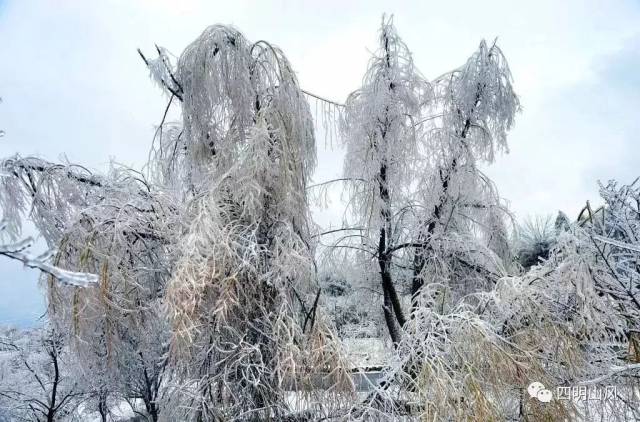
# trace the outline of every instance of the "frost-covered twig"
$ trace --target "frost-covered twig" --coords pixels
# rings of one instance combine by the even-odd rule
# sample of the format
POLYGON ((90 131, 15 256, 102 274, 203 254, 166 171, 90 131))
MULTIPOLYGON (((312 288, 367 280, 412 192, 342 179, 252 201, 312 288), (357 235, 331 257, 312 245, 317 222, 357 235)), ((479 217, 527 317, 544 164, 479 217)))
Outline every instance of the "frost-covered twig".
POLYGON ((53 265, 48 262, 55 253, 55 251, 49 251, 42 255, 36 256, 23 252, 23 248, 31 246, 32 242, 32 238, 28 238, 18 243, 6 245, 0 245, 0 255, 20 261, 27 267, 37 269, 52 276, 62 283, 74 286, 83 287, 87 287, 98 282, 98 277, 94 274, 70 271, 62 269, 53 265))
MULTIPOLYGON (((50 263, 51 257, 55 255, 55 251, 51 250, 39 256, 34 256, 26 251, 33 245, 33 239, 29 237, 19 241, 7 243, 0 243, 0 255, 22 262, 25 266, 39 270, 54 277, 62 283, 74 286, 85 287, 97 283, 98 277, 94 274, 64 270, 50 263)), ((3 219, 0 223, 0 233, 6 231, 7 225, 3 219)))
POLYGON ((604 381, 620 374, 624 372, 640 369, 640 362, 635 364, 630 364, 622 366, 615 366, 610 368, 608 373, 598 377, 585 381, 580 382, 581 385, 585 385, 598 384, 604 381))

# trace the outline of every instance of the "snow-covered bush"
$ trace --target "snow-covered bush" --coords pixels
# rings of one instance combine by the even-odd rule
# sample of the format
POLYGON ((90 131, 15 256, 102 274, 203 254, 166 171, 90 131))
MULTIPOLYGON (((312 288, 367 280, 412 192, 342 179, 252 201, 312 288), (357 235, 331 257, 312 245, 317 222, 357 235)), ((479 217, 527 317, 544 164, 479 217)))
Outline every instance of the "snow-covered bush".
POLYGON ((544 260, 548 258, 551 250, 554 245, 557 231, 550 218, 538 217, 526 219, 523 224, 519 225, 517 233, 516 255, 520 264, 524 269, 528 269, 544 260))

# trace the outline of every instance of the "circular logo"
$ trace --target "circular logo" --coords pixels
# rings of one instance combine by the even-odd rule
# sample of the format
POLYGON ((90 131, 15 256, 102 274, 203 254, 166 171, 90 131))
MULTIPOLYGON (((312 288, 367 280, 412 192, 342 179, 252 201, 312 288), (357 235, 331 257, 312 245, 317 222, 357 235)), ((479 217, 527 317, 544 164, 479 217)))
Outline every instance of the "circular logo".
POLYGON ((528 386, 527 390, 530 397, 538 399, 541 403, 548 403, 552 400, 553 396, 551 391, 545 388, 543 384, 539 382, 533 382, 528 386))

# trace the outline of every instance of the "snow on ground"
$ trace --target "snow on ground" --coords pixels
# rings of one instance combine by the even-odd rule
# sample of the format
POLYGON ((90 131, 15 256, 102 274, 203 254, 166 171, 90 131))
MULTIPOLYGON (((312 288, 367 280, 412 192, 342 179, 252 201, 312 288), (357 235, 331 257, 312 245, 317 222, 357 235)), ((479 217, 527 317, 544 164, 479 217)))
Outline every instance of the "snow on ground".
POLYGON ((363 370, 372 369, 379 369, 383 367, 389 362, 390 350, 380 338, 345 338, 342 342, 348 357, 354 368, 358 368, 363 370))
MULTIPOLYGON (((136 416, 136 415, 130 404, 126 401, 123 400, 110 408, 111 421, 116 422, 127 422, 133 420, 136 416)), ((84 422, 101 422, 100 414, 96 411, 88 411, 85 405, 81 404, 76 411, 78 419, 84 422)), ((135 406, 139 406, 142 404, 133 402, 135 406)))

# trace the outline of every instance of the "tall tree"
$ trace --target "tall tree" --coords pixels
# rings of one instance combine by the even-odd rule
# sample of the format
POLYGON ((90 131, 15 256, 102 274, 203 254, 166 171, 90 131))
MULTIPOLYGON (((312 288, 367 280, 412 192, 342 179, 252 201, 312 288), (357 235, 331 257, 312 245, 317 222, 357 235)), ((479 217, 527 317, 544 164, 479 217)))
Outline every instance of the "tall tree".
POLYGON ((345 177, 349 182, 349 205, 357 220, 356 225, 366 227, 360 241, 366 249, 364 258, 368 260, 374 257, 378 265, 384 299, 383 309, 390 336, 394 342, 399 341, 400 333, 398 326, 404 325, 406 318, 393 276, 393 249, 401 235, 402 228, 396 225, 398 211, 410 201, 412 181, 419 166, 420 132, 414 123, 426 101, 430 100, 430 86, 415 68, 410 52, 397 34, 390 20, 384 20, 380 32, 379 49, 371 60, 361 88, 350 95, 345 103, 343 134, 347 149, 344 169, 345 177))
POLYGON ((408 273, 411 278, 411 292, 415 299, 426 279, 442 276, 463 284, 473 284, 466 292, 485 288, 505 272, 503 260, 509 256, 505 223, 508 214, 492 183, 478 168, 479 164, 492 162, 497 151, 506 150, 506 134, 520 105, 511 86, 511 77, 505 60, 497 46, 488 47, 484 41, 465 65, 429 83, 416 69, 409 51, 389 21, 384 21, 380 33, 380 48, 371 61, 361 89, 351 94, 345 105, 343 133, 347 148, 345 175, 349 188, 348 204, 357 220, 354 225, 366 228, 362 236, 345 236, 334 246, 343 247, 342 241, 357 241, 348 245, 363 249, 364 260, 376 259, 378 265, 384 299, 384 314, 392 340, 397 343, 408 315, 398 290, 404 285, 408 273))
POLYGON ((461 286, 463 292, 487 289, 486 281, 495 282, 509 257, 505 220, 508 214, 498 195, 494 185, 479 169, 479 165, 492 163, 497 152, 508 150, 506 136, 513 123, 515 114, 519 109, 519 103, 511 84, 511 75, 503 54, 495 44, 490 47, 482 40, 478 49, 463 66, 433 81, 435 99, 428 106, 432 127, 427 136, 429 171, 422 174, 419 193, 421 200, 417 216, 412 288, 412 294, 416 296, 426 281, 443 276, 457 283, 475 277, 470 286, 461 286))
POLYGON ((165 183, 175 185, 176 178, 183 182, 178 194, 188 202, 182 213, 185 234, 177 241, 180 252, 167 294, 173 336, 172 351, 178 370, 176 374, 188 384, 184 393, 199 392, 189 404, 189 410, 179 418, 206 420, 244 415, 248 418, 281 417, 289 412, 283 385, 300 382, 310 371, 325 370, 334 372, 334 383, 347 382, 335 341, 317 314, 318 288, 315 275, 314 250, 310 239, 306 183, 315 165, 315 142, 312 118, 291 66, 280 50, 264 41, 251 43, 236 29, 213 25, 186 48, 173 69, 166 56, 160 55, 161 67, 147 60, 156 77, 171 96, 180 95, 182 112, 181 129, 157 148, 157 157, 166 157, 160 175, 165 183))

